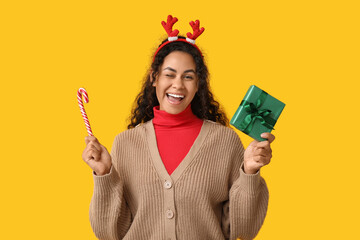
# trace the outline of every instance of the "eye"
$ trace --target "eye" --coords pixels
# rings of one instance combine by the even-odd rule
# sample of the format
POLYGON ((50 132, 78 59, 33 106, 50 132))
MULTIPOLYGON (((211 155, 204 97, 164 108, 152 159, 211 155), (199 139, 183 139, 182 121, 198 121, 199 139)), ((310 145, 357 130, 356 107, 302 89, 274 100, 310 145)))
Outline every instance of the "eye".
POLYGON ((188 80, 190 80, 194 79, 194 77, 190 75, 186 75, 184 78, 188 80))
POLYGON ((172 74, 165 74, 166 77, 173 78, 175 76, 172 74))

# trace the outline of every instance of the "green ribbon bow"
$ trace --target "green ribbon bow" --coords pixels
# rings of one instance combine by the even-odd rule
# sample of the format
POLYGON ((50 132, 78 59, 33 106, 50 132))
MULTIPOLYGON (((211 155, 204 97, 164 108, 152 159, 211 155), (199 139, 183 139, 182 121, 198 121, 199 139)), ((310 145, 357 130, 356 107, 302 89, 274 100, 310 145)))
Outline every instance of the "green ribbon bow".
POLYGON ((256 101, 256 104, 243 100, 240 105, 240 106, 244 106, 243 107, 248 114, 244 119, 239 126, 239 129, 245 133, 248 134, 250 133, 256 120, 260 120, 260 123, 266 127, 270 129, 275 129, 273 128, 276 122, 277 121, 269 116, 271 114, 271 110, 267 109, 261 109, 260 111, 260 108, 264 102, 268 94, 264 91, 262 91, 262 92, 256 101))

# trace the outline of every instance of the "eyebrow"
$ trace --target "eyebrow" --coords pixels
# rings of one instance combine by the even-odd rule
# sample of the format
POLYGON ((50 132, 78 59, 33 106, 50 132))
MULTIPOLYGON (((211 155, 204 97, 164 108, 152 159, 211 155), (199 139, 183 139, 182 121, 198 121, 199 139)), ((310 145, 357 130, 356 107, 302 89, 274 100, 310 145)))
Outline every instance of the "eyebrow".
MULTIPOLYGON (((167 67, 162 70, 164 71, 165 70, 169 70, 176 73, 177 71, 174 69, 170 67, 167 67)), ((195 73, 196 72, 192 69, 190 69, 183 72, 186 73, 191 72, 195 73)))
POLYGON ((195 75, 195 71, 193 69, 189 69, 189 70, 184 71, 184 73, 193 72, 195 75))

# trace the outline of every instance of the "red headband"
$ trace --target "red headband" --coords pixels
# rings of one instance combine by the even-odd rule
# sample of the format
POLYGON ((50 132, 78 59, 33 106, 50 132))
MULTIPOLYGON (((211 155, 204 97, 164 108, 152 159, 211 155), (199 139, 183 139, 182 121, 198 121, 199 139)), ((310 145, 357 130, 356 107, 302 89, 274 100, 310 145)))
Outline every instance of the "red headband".
POLYGON ((154 55, 153 61, 154 61, 157 54, 164 46, 172 42, 185 42, 190 44, 197 48, 201 55, 202 57, 202 54, 200 50, 195 44, 195 39, 201 35, 204 31, 204 27, 200 28, 199 26, 201 21, 197 20, 194 22, 192 21, 189 23, 193 30, 193 34, 192 35, 189 31, 187 34, 187 38, 186 39, 178 38, 179 31, 177 29, 173 30, 172 29, 173 25, 179 20, 175 17, 174 18, 170 15, 168 15, 167 22, 162 21, 162 25, 167 33, 168 35, 168 40, 163 43, 156 51, 154 55))

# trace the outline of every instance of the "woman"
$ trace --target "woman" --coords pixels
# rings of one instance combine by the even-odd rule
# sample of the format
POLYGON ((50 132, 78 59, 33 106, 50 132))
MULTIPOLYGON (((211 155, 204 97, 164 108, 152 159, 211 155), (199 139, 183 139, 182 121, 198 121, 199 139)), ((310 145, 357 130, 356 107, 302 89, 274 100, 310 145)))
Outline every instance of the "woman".
POLYGON ((260 168, 270 162, 271 156, 270 143, 274 140, 274 136, 268 132, 261 135, 269 140, 262 142, 253 141, 245 151, 237 134, 227 126, 228 122, 224 113, 219 110, 219 105, 213 98, 208 85, 208 72, 201 53, 197 46, 181 37, 171 41, 173 22, 178 19, 169 16, 167 23, 163 24, 164 28, 170 24, 169 39, 164 41, 155 53, 152 65, 141 92, 137 97, 136 103, 128 130, 116 135, 110 155, 95 137, 86 137, 86 146, 82 157, 94 172, 94 192, 90 207, 90 221, 95 235, 101 239, 145 239, 150 240, 169 239, 253 239, 259 231, 266 215, 268 200, 268 193, 266 185, 259 173, 260 168))

